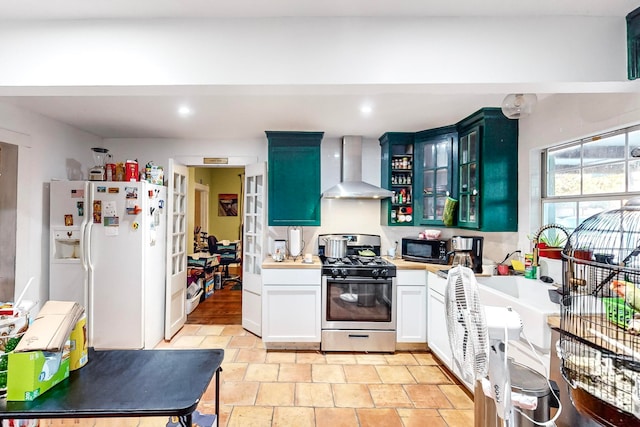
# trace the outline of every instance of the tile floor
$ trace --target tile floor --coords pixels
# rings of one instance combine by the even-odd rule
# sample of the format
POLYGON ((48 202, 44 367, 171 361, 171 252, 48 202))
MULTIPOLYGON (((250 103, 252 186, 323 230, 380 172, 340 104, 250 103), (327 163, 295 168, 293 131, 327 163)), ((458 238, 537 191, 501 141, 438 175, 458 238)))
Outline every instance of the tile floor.
MULTIPOLYGON (((225 348, 225 355, 221 379, 219 427, 268 426, 315 426, 319 427, 364 426, 392 426, 468 427, 473 425, 473 401, 428 352, 399 352, 395 354, 355 354, 283 351, 266 351, 261 340, 238 326, 204 325, 186 325, 171 341, 161 343, 157 348, 225 348)), ((71 426, 82 427, 165 427, 167 418, 116 418, 44 420, 39 424, 43 427, 71 426)), ((199 410, 204 413, 214 413, 215 385, 213 380, 199 404, 199 410)))

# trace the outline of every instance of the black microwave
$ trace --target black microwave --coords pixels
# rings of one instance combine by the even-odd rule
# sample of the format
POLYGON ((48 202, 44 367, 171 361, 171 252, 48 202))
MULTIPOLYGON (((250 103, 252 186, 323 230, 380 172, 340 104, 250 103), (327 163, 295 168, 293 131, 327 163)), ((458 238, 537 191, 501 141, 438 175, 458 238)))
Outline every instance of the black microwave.
POLYGON ((407 238, 402 238, 402 258, 408 261, 412 261, 437 264, 448 264, 448 258, 447 254, 446 241, 442 240, 421 239, 407 238))

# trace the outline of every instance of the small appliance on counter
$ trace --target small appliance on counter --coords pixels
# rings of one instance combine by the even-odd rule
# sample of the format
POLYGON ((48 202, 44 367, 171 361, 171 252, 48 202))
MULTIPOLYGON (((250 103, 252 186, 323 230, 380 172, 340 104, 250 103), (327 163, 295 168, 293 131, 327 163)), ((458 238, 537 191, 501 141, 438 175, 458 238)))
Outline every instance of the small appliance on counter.
POLYGON ((482 265, 483 259, 483 237, 479 236, 453 236, 450 241, 451 247, 451 251, 449 254, 453 255, 452 266, 461 265, 471 268, 476 273, 482 273, 483 269, 482 265))
POLYGON ((282 239, 279 239, 274 241, 274 245, 273 250, 271 255, 273 260, 277 262, 280 262, 285 260, 287 254, 286 253, 286 248, 287 244, 286 240, 282 239))
POLYGON ((447 247, 446 241, 435 239, 402 238, 402 259, 409 261, 437 264, 448 264, 447 247))
POLYGON ((111 157, 108 153, 109 150, 104 148, 94 147, 92 149, 95 166, 89 170, 89 181, 104 181, 107 179, 105 166, 107 158, 111 157))

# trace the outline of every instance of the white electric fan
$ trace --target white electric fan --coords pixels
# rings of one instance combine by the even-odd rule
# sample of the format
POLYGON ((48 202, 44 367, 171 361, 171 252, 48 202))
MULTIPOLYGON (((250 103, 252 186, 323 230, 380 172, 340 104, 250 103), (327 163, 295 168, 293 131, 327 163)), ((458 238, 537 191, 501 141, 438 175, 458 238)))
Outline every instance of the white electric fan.
POLYGON ((511 387, 507 356, 507 344, 509 340, 518 340, 522 327, 522 323, 519 315, 509 308, 501 307, 481 306, 476 279, 473 271, 467 267, 457 266, 449 270, 445 298, 446 322, 454 363, 462 377, 467 382, 474 383, 478 380, 485 380, 488 372, 492 400, 496 401, 496 414, 509 425, 513 425, 513 408, 511 400, 511 387))

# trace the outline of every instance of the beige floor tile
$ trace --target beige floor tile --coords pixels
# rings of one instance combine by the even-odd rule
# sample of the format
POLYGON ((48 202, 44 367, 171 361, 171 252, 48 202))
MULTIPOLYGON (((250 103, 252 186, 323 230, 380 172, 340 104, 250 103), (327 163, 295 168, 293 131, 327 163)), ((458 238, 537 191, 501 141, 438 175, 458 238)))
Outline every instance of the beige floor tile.
POLYGON ((242 349, 237 349, 238 351, 235 358, 235 362, 260 363, 264 363, 266 359, 266 351, 263 349, 257 349, 253 348, 249 349, 240 348, 242 349))
POLYGON ((310 427, 315 426, 315 413, 313 408, 309 408, 303 407, 299 408, 295 407, 275 407, 274 410, 272 427, 310 427))
POLYGON ((448 409, 453 407, 442 391, 435 385, 429 385, 425 384, 413 385, 409 384, 403 386, 409 397, 417 408, 448 409))
MULTIPOLYGON (((447 427, 447 425, 442 417, 440 416, 438 411, 433 409, 406 409, 398 408, 397 411, 402 420, 405 427, 447 427)), ((465 426, 466 427, 473 427, 473 422, 465 426)))
POLYGON ((345 378, 343 369, 341 365, 312 365, 312 381, 315 382, 340 383, 345 383, 345 378))
POLYGON ((362 384, 332 384, 332 388, 335 404, 336 407, 363 408, 363 407, 368 408, 374 407, 373 401, 366 385, 362 384))
POLYGON ((361 426, 372 427, 402 427, 402 422, 395 409, 388 408, 378 409, 364 409, 358 408, 356 410, 357 416, 361 426))
POLYGON ((225 357, 228 350, 226 348, 231 340, 231 336, 208 335, 204 335, 204 339, 201 344, 199 348, 221 348, 225 349, 225 357))
POLYGON ((326 358, 323 354, 316 352, 300 352, 296 354, 296 363, 319 364, 326 364, 326 358))
POLYGON ((48 419, 40 421, 40 427, 69 427, 71 426, 76 427, 94 427, 96 419, 92 418, 82 418, 80 419, 48 419))
POLYGON ((184 335, 197 335, 198 331, 201 329, 202 325, 190 324, 185 324, 176 334, 173 338, 172 341, 177 338, 184 335))
POLYGON ((465 427, 472 426, 474 422, 474 410, 461 410, 453 409, 449 410, 445 409, 440 409, 439 411, 442 417, 446 423, 448 427, 465 427))
POLYGON ((311 365, 307 364, 295 364, 281 363, 280 366, 278 378, 277 380, 280 382, 293 382, 297 383, 304 382, 311 382, 311 365))
MULTIPOLYGON (((170 341, 162 340, 153 348, 156 349, 170 349, 172 348, 171 343, 170 341)), ((45 427, 47 427, 46 425, 45 427)))
POLYGON ((233 409, 227 425, 230 427, 270 427, 271 425, 273 414, 273 407, 243 406, 235 406, 233 409))
POLYGON ((219 427, 227 427, 233 408, 233 406, 229 405, 220 405, 219 409, 218 426, 219 427))
POLYGON ((284 383, 266 382, 260 384, 256 401, 256 406, 294 406, 295 387, 295 383, 284 383))
POLYGON ((407 366, 407 368, 416 380, 418 383, 427 384, 451 384, 450 380, 442 371, 438 366, 420 365, 422 366, 407 366))
MULTIPOLYGON (((137 427, 151 427, 166 426, 166 425, 168 421, 168 417, 140 417, 138 425, 137 423, 137 427)), ((211 414, 212 414, 216 411, 212 411, 211 414)))
POLYGON ((369 391, 374 403, 375 407, 379 408, 384 407, 391 407, 402 408, 400 407, 412 408, 413 404, 401 384, 371 384, 368 386, 369 391))
POLYGON ((356 354, 356 360, 358 364, 382 365, 386 365, 387 361, 384 354, 356 354))
POLYGON ((405 366, 390 366, 374 366, 383 383, 388 384, 394 383, 399 384, 411 384, 416 382, 415 380, 409 371, 405 366))
POLYGON ((256 338, 252 335, 246 335, 242 336, 233 336, 226 347, 231 348, 244 348, 248 349, 254 347, 256 343, 256 338))
POLYGON ((325 355, 327 364, 356 364, 356 358, 354 354, 346 353, 329 353, 325 355))
POLYGON ((226 326, 225 326, 221 334, 221 335, 225 335, 240 336, 246 335, 249 333, 240 325, 228 325, 226 326))
POLYGON ((345 375, 347 383, 360 383, 371 384, 380 383, 381 380, 374 366, 372 365, 344 365, 343 368, 345 375))
POLYGON ((197 330, 197 335, 215 336, 220 335, 221 335, 225 327, 224 325, 202 325, 198 331, 197 330))
POLYGON ((191 335, 183 335, 176 338, 171 341, 171 347, 176 348, 198 348, 205 338, 205 337, 201 336, 191 335))
POLYGON ((418 362, 414 356, 410 353, 398 353, 391 355, 385 355, 386 360, 389 365, 418 365, 418 362))
POLYGON ((305 407, 334 407, 333 393, 330 384, 324 383, 296 383, 295 400, 295 405, 305 407))
POLYGON ((315 412, 316 414, 316 427, 357 427, 360 425, 357 419, 356 413, 353 408, 316 408, 315 412))
POLYGON ((430 352, 426 353, 412 353, 414 357, 420 365, 438 365, 442 363, 430 352))
POLYGON ((215 403, 216 391, 216 387, 215 376, 210 382, 200 399, 200 403, 215 403))
POLYGON ((231 362, 223 364, 223 370, 220 375, 222 381, 243 381, 247 368, 250 365, 247 363, 240 363, 231 362))
MULTIPOLYGON (((94 426, 97 427, 136 427, 139 422, 139 418, 127 417, 118 417, 114 418, 96 418, 94 426)), ((164 424, 166 425, 166 420, 164 424)), ((168 422, 168 416, 167 419, 168 422)))
POLYGON ((255 382, 223 382, 220 387, 220 400, 221 404, 230 405, 254 405, 259 383, 255 382))
POLYGON ((474 409, 474 401, 461 387, 457 385, 452 384, 450 385, 440 385, 439 387, 452 404, 455 409, 474 409))
POLYGON ((235 362, 235 358, 238 352, 238 349, 232 349, 226 348, 224 349, 224 353, 223 368, 225 363, 231 362, 235 362))
POLYGON ((268 350, 266 357, 266 363, 296 363, 296 352, 269 352, 268 350))
POLYGON ((278 378, 279 364, 252 364, 254 363, 248 365, 245 376, 245 381, 271 382, 275 382, 278 378))

